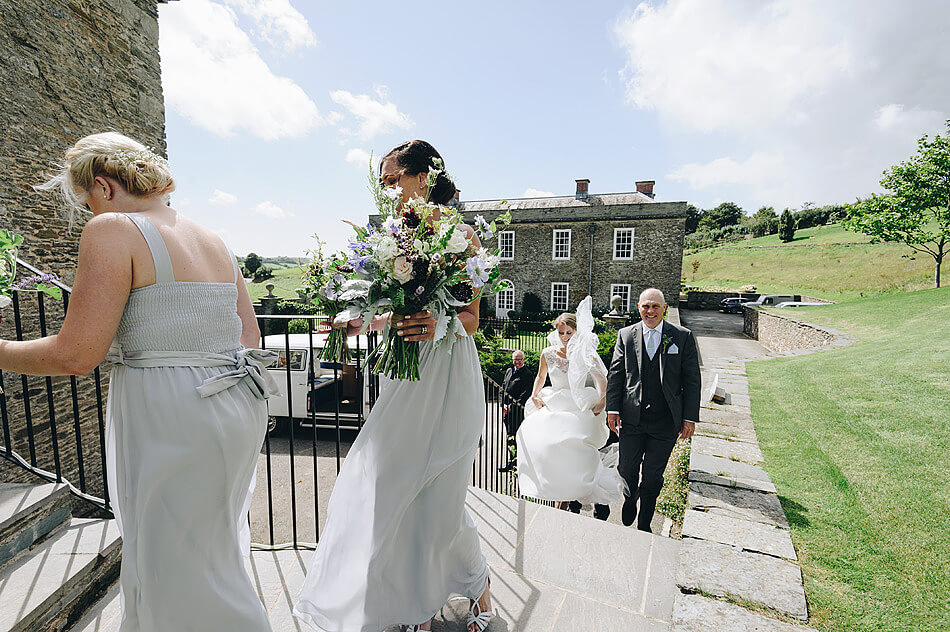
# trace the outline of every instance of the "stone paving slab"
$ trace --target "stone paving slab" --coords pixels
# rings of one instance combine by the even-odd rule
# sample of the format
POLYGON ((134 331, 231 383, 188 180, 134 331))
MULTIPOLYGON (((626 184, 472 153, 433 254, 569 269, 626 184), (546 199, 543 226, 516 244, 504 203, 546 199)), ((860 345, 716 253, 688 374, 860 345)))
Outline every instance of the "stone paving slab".
POLYGON ((789 524, 777 495, 740 488, 697 482, 689 483, 688 505, 690 509, 694 509, 712 514, 758 522, 788 529, 789 524))
POLYGON ((689 480, 734 487, 738 487, 773 493, 777 493, 776 488, 763 468, 757 465, 752 465, 726 458, 691 452, 689 480))
POLYGON ((747 429, 754 429, 753 421, 750 414, 746 413, 739 413, 731 411, 726 411, 716 408, 702 408, 700 412, 700 420, 704 423, 713 423, 725 426, 735 427, 747 429))
POLYGON ((674 605, 673 632, 818 632, 813 628, 787 623, 755 613, 733 604, 697 595, 679 594, 674 605))
POLYGON ((743 441, 757 446, 757 439, 754 430, 723 425, 712 422, 708 423, 702 421, 697 425, 695 434, 701 436, 706 436, 735 441, 743 441))
POLYGON ((734 441, 718 436, 705 436, 698 433, 701 424, 697 424, 697 430, 697 434, 692 438, 691 449, 691 454, 703 454, 717 456, 750 464, 761 464, 765 460, 757 444, 753 444, 746 442, 734 441))
POLYGON ((738 598, 802 620, 807 621, 807 606, 800 567, 790 562, 766 555, 741 551, 728 545, 689 538, 683 541, 677 584, 686 592, 702 592, 713 596, 738 598))
POLYGON ((713 514, 691 509, 685 512, 682 534, 684 538, 688 537, 722 543, 745 550, 779 557, 797 562, 797 556, 788 531, 767 524, 713 514))

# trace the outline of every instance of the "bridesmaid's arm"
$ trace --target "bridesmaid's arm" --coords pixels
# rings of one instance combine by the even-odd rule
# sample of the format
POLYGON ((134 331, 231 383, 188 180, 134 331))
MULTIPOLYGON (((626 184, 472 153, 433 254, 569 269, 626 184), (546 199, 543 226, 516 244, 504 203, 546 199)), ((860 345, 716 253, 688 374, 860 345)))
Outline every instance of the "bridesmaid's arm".
POLYGON ((238 295, 237 304, 237 312, 241 320, 242 326, 242 332, 239 340, 244 348, 260 348, 261 344, 261 334, 256 316, 249 295, 246 283, 242 277, 236 281, 238 295))
MULTIPOLYGON (((458 316, 465 330, 469 336, 473 335, 478 329, 479 325, 479 307, 481 298, 480 296, 471 303, 463 307, 457 308, 458 316)), ((479 237, 472 227, 465 224, 460 224, 459 228, 465 231, 473 248, 477 250, 482 246, 479 237)))
POLYGON ((128 298, 132 281, 132 262, 127 230, 136 230, 124 217, 110 213, 94 217, 84 227, 80 241, 77 274, 63 326, 58 334, 30 341, 0 341, 0 369, 30 375, 86 375, 102 362, 113 340, 128 298))

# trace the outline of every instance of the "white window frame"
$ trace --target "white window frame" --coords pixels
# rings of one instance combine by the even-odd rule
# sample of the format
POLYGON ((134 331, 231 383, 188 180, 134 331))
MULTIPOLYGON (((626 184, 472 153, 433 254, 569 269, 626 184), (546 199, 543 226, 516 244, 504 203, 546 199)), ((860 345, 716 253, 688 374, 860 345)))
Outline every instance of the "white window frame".
POLYGON ((567 311, 569 304, 570 291, 569 288, 569 283, 555 282, 551 282, 551 290, 549 307, 551 311, 567 311), (560 289, 563 285, 564 299, 563 306, 555 306, 555 292, 560 289))
POLYGON ((507 318, 507 312, 515 309, 515 297, 513 284, 508 280, 503 280, 502 283, 507 282, 507 287, 499 291, 496 295, 496 316, 503 311, 504 315, 502 318, 507 318), (505 304, 502 303, 503 297, 510 300, 506 300, 505 304))
POLYGON ((619 295, 623 296, 623 292, 616 291, 616 288, 625 288, 626 292, 626 300, 623 306, 624 312, 629 313, 631 308, 631 296, 632 288, 631 284, 610 284, 610 293, 609 300, 612 300, 614 295, 619 295))
POLYGON ((552 238, 552 259, 556 261, 569 261, 571 257, 572 237, 572 229, 553 229, 552 238), (564 235, 566 232, 567 238, 567 256, 558 256, 558 237, 564 235))
POLYGON ((635 236, 635 227, 618 227, 614 229, 613 254, 613 260, 623 260, 628 261, 633 259, 635 236), (629 256, 618 256, 618 249, 620 236, 628 233, 630 234, 629 256))
POLYGON ((509 261, 514 259, 515 237, 514 231, 507 230, 509 231, 501 231, 499 234, 499 260, 509 261), (506 236, 510 236, 510 256, 505 256, 505 246, 504 239, 506 236))

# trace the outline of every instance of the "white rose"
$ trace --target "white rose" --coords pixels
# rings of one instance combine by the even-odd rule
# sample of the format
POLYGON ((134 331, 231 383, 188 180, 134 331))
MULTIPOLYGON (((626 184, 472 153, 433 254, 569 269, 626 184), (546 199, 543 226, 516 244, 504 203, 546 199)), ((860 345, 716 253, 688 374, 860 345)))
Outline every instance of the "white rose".
POLYGON ((463 253, 470 245, 469 240, 461 228, 456 227, 446 246, 446 252, 453 253, 463 253))
POLYGON ((380 263, 387 264, 391 262, 398 255, 398 247, 395 241, 391 237, 382 236, 375 246, 375 254, 380 263))
POLYGON ((412 276, 413 267, 406 259, 403 255, 395 258, 393 265, 393 271, 392 276, 401 283, 407 282, 412 276))

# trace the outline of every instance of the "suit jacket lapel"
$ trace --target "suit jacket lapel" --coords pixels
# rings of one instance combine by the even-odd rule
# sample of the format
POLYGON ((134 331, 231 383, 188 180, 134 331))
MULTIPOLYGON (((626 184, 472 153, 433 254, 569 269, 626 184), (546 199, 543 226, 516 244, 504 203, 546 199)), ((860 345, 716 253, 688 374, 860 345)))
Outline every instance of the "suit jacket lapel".
POLYGON ((641 361, 643 351, 643 338, 642 321, 634 326, 633 333, 635 338, 634 343, 638 372, 642 366, 641 361))
POLYGON ((660 383, 663 384, 665 361, 663 351, 663 337, 665 333, 666 321, 662 320, 660 326, 660 331, 661 339, 658 344, 656 353, 659 354, 660 383))

